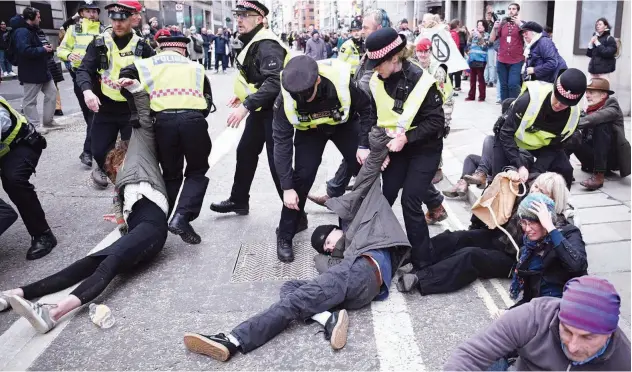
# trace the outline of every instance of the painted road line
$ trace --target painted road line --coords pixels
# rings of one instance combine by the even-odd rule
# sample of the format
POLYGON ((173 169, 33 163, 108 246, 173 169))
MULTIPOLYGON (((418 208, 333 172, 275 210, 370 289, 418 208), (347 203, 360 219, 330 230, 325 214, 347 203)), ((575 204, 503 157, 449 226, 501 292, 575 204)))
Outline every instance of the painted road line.
POLYGON ((489 280, 494 288, 498 293, 506 306, 509 307, 513 306, 516 303, 510 297, 508 292, 505 287, 501 284, 499 280, 495 278, 491 278, 493 279, 489 279, 489 280))

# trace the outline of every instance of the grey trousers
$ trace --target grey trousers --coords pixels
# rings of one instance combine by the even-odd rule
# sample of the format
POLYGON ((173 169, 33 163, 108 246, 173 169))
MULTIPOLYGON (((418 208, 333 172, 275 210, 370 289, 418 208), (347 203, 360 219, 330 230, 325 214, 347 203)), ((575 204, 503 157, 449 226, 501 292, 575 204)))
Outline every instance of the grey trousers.
POLYGON ((52 124, 56 103, 57 90, 52 79, 44 84, 38 84, 24 83, 23 111, 28 121, 38 128, 43 124, 45 126, 49 126, 52 124), (37 99, 40 92, 44 93, 42 120, 41 122, 37 108, 37 99))
POLYGON ((239 341, 242 353, 247 353, 261 346, 273 338, 286 328, 294 320, 306 320, 318 313, 336 308, 353 309, 359 309, 368 305, 379 293, 380 288, 378 284, 374 268, 364 256, 354 259, 346 259, 312 280, 295 280, 284 283, 280 291, 281 299, 266 310, 245 321, 232 330, 232 335, 239 341))

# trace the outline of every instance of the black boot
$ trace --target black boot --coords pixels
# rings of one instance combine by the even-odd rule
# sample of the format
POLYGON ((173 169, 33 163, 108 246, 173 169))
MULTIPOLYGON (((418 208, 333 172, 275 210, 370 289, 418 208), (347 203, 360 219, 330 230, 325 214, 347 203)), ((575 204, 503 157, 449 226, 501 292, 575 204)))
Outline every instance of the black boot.
POLYGON ((335 312, 334 311, 327 321, 324 327, 325 337, 328 340, 330 340, 331 345, 334 350, 338 350, 342 348, 346 345, 348 328, 349 321, 347 311, 343 309, 335 312))
POLYGON ((232 343, 230 341, 227 336, 222 333, 214 335, 205 335, 187 332, 184 336, 184 343, 187 349, 193 352, 205 355, 222 362, 226 361, 238 351, 238 347, 232 343))
POLYGON ((222 201, 218 203, 212 203, 210 207, 211 210, 220 213, 227 213, 234 212, 239 215, 249 215, 249 203, 238 204, 228 199, 229 200, 222 201))
POLYGON ((83 151, 79 157, 79 158, 82 164, 86 165, 88 167, 92 167, 92 155, 84 151, 84 153, 83 151))
POLYGON ((31 246, 27 252, 26 259, 29 260, 33 260, 41 258, 45 256, 51 252, 53 248, 57 245, 57 241, 51 230, 49 229, 41 235, 37 237, 32 237, 32 241, 31 246))
POLYGON ((303 231, 307 230, 308 226, 307 214, 304 212, 303 211, 300 215, 296 231, 297 234, 303 231))
POLYGON ((284 239, 278 236, 277 237, 277 251, 278 259, 282 262, 288 263, 294 261, 294 256, 292 244, 292 239, 284 239))
POLYGON ((180 236, 183 241, 189 244, 198 244, 201 242, 201 238, 195 231, 191 225, 190 226, 189 220, 186 216, 182 214, 176 213, 171 220, 168 227, 169 231, 174 234, 180 236))

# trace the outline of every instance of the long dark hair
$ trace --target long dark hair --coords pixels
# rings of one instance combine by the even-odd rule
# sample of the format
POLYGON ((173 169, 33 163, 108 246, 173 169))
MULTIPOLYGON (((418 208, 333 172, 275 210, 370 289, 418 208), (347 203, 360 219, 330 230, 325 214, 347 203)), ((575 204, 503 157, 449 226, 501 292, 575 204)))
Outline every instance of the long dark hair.
POLYGON ((459 27, 461 23, 460 20, 456 19, 453 19, 450 23, 450 28, 451 30, 455 29, 459 27))
POLYGON ((596 26, 599 21, 602 21, 604 24, 606 28, 605 28, 604 32, 609 31, 610 31, 610 25, 607 19, 603 17, 599 18, 595 21, 595 32, 596 30, 596 26))

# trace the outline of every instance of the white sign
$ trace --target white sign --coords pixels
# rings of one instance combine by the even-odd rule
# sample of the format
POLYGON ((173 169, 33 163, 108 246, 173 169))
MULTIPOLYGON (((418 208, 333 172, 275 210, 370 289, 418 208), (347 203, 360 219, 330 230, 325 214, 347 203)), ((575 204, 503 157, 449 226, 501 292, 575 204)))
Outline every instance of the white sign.
POLYGON ((183 11, 183 5, 179 3, 178 3, 176 4, 175 5, 175 10, 178 11, 183 11))
POLYGON ((177 12, 176 13, 176 17, 177 23, 184 23, 184 19, 183 12, 179 11, 177 12))
POLYGON ((452 38, 450 34, 443 25, 432 28, 420 28, 420 34, 415 41, 415 46, 423 38, 428 38, 431 42, 431 47, 434 63, 445 64, 448 69, 448 73, 452 73, 468 69, 470 68, 467 62, 461 54, 458 47, 452 38))

